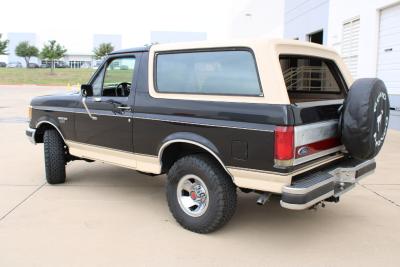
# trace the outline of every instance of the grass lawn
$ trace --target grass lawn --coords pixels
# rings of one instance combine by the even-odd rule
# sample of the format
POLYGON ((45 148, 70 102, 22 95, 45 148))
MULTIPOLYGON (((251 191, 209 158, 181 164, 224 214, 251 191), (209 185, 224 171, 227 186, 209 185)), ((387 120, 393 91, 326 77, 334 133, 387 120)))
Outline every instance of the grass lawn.
POLYGON ((64 86, 70 84, 70 85, 83 84, 88 82, 91 76, 95 70, 91 69, 55 69, 53 74, 51 74, 50 69, 27 69, 23 68, 17 69, 4 68, 0 68, 0 84, 26 84, 49 85, 62 85, 64 86))

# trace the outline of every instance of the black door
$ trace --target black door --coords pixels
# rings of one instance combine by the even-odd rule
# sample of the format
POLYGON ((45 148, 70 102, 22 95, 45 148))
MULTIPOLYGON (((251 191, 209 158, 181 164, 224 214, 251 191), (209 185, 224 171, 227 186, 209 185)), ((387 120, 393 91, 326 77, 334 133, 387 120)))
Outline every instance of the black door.
POLYGON ((89 116, 82 103, 80 105, 80 113, 76 114, 75 121, 76 142, 93 145, 100 147, 133 152, 133 110, 136 82, 135 78, 139 63, 139 54, 130 54, 128 55, 110 57, 97 73, 91 82, 93 89, 94 97, 87 97, 86 103, 91 116, 89 116))

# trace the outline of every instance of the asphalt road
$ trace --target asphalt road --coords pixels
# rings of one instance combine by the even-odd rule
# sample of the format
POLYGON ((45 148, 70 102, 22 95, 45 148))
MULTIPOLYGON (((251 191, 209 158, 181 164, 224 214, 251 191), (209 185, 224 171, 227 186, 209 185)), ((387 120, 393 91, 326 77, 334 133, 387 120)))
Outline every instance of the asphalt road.
POLYGON ((52 187, 44 181, 43 146, 30 144, 25 135, 27 106, 31 97, 66 90, 62 88, 23 86, 0 86, 0 266, 316 266, 400 266, 400 131, 389 131, 385 145, 377 160, 378 168, 375 174, 364 179, 357 188, 344 195, 339 204, 328 204, 326 208, 315 211, 292 211, 281 208, 277 198, 264 206, 256 206, 256 194, 239 194, 238 209, 230 223, 218 232, 207 235, 194 234, 181 228, 170 215, 166 202, 164 188, 165 176, 147 177, 130 170, 99 163, 73 162, 67 166, 67 183, 52 187))

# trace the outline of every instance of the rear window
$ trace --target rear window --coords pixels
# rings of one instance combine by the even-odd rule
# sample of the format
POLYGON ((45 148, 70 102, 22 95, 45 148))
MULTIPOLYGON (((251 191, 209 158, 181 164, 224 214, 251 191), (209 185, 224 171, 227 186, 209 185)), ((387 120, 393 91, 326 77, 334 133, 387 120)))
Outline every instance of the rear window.
POLYGON ((282 71, 289 97, 297 102, 330 99, 339 99, 343 98, 344 92, 344 84, 340 73, 336 65, 333 61, 327 59, 304 56, 280 56, 280 62, 282 71))
POLYGON ((258 96, 262 95, 256 66, 254 58, 251 52, 246 50, 240 51, 237 50, 233 51, 186 52, 158 54, 156 58, 155 72, 156 76, 156 91, 166 93, 179 93, 221 95, 235 95, 258 96))

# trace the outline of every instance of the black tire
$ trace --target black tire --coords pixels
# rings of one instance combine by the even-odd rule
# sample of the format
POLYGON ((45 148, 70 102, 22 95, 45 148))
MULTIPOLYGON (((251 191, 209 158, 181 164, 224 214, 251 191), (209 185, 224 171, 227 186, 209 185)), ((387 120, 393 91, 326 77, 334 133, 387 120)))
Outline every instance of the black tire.
POLYGON ((46 179, 49 184, 57 184, 64 183, 66 178, 66 173, 65 168, 66 162, 65 145, 57 130, 53 129, 49 129, 45 131, 43 139, 44 145, 45 168, 46 174, 46 179))
POLYGON ((374 78, 360 79, 354 82, 350 89, 347 97, 344 103, 340 124, 341 138, 342 142, 352 157, 363 160, 372 159, 379 153, 383 145, 389 124, 390 108, 389 97, 384 83, 380 79, 374 78))
POLYGON ((228 222, 235 212, 237 199, 236 188, 231 179, 218 163, 206 155, 198 154, 186 156, 176 161, 168 172, 167 193, 167 199, 170 210, 177 222, 184 228, 194 232, 203 234, 213 232, 220 228, 228 222), (209 199, 207 208, 202 216, 194 217, 186 213, 179 203, 177 191, 178 185, 181 179, 189 175, 194 175, 200 178, 204 183, 208 191, 208 195, 209 199))

